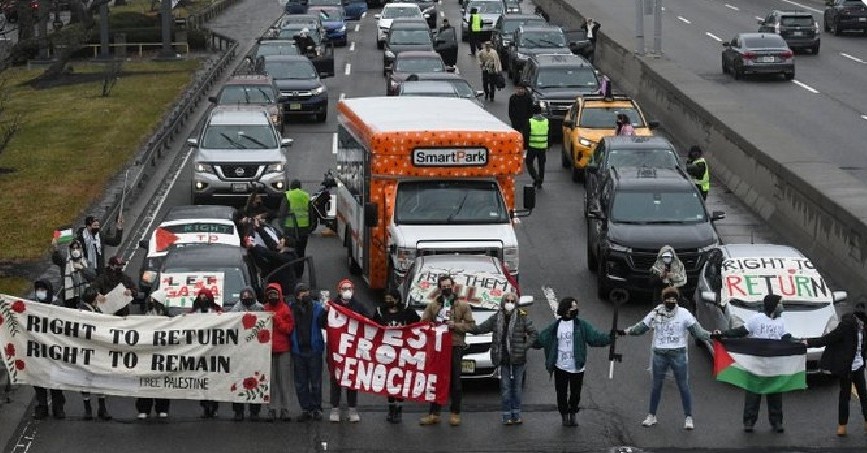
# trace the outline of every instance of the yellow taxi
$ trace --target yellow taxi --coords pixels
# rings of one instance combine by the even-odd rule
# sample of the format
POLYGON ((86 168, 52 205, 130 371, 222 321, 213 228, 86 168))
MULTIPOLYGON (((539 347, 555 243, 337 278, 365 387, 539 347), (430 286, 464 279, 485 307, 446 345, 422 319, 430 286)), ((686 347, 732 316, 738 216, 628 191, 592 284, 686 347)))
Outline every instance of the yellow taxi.
POLYGON ((631 121, 636 136, 650 136, 658 124, 652 121, 647 121, 637 103, 629 97, 625 96, 584 95, 578 97, 566 113, 562 129, 563 134, 561 155, 563 168, 571 168, 572 181, 579 182, 584 180, 585 169, 591 158, 596 146, 603 137, 615 135, 616 129, 616 119, 618 114, 625 114, 631 121))

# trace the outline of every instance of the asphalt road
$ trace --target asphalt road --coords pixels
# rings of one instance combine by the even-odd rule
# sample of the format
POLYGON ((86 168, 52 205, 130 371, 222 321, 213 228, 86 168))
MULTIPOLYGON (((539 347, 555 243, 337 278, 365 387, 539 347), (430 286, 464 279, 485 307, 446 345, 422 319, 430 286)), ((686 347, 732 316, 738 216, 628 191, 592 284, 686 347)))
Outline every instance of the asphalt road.
MULTIPOLYGON (((232 422, 229 404, 221 404, 218 421, 202 421, 198 404, 192 401, 173 401, 169 425, 136 421, 132 398, 109 397, 109 406, 116 419, 112 422, 83 422, 79 395, 67 394, 67 421, 22 422, 28 446, 17 451, 46 452, 93 452, 119 448, 126 452, 325 451, 607 451, 611 447, 627 445, 658 452, 686 448, 692 451, 751 450, 781 446, 783 450, 843 451, 844 447, 863 452, 866 437, 855 426, 851 438, 840 440, 833 436, 836 420, 836 386, 822 383, 807 391, 786 395, 786 434, 772 434, 762 418, 754 435, 741 433, 742 391, 712 380, 709 354, 692 347, 690 363, 696 430, 686 432, 674 381, 665 382, 658 426, 648 429, 641 427, 649 398, 649 336, 622 340, 618 345, 626 360, 617 367, 614 380, 608 380, 607 348, 590 351, 578 428, 562 428, 555 407, 553 385, 543 367, 541 353, 531 352, 527 386, 524 395, 525 426, 508 428, 499 424, 499 394, 495 382, 473 382, 465 385, 463 426, 419 427, 416 420, 426 408, 410 403, 402 426, 390 426, 384 420, 386 407, 382 397, 360 395, 361 424, 232 422)), ((551 305, 561 296, 574 295, 581 299, 581 315, 602 330, 611 328, 611 306, 595 298, 595 282, 584 263, 585 224, 581 214, 582 191, 560 167, 556 147, 549 154, 546 183, 538 195, 538 208, 521 223, 518 234, 522 249, 522 287, 537 300, 529 313, 539 329, 553 320, 551 305)), ((375 48, 373 11, 350 34, 351 48, 336 50, 337 77, 326 80, 333 104, 327 123, 294 122, 286 127, 286 135, 296 140, 292 150, 294 173, 309 191, 315 190, 324 172, 336 163, 331 146, 337 122, 333 107, 339 97, 384 95, 385 81, 381 73, 382 53, 375 48)), ((272 0, 249 0, 224 13, 211 27, 249 42, 259 29, 278 16, 281 6, 272 0)), ((728 194, 717 188, 709 199, 710 209, 723 209, 731 214, 718 228, 728 240, 767 242, 767 226, 759 223, 728 194)), ((333 237, 313 237, 307 251, 315 258, 320 287, 331 289, 347 272, 342 245, 333 237)), ((172 205, 189 203, 190 172, 185 149, 179 152, 185 167, 166 171, 167 192, 152 203, 159 208, 156 218, 172 205)), ((463 46, 457 66, 474 86, 480 86, 480 71, 463 46)), ((637 300, 621 311, 621 324, 637 322, 651 307, 637 300)), ((487 108, 501 118, 506 118, 507 92, 503 91, 487 108)), ((457 3, 451 0, 443 6, 452 24, 460 23, 457 3)), ((128 271, 135 276, 142 252, 135 254, 128 271)), ((362 282, 357 281, 361 298, 371 299, 362 282)), ((328 407, 328 391, 324 391, 324 407, 328 407)))

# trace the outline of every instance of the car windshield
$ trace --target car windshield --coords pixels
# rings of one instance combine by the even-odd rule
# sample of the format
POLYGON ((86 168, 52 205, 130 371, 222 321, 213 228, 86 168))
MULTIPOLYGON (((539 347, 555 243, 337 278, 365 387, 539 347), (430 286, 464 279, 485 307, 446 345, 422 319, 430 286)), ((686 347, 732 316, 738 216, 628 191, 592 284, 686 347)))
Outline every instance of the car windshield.
POLYGON ((785 26, 790 26, 811 27, 813 24, 813 20, 812 16, 783 16, 781 19, 781 24, 785 26))
POLYGON ((613 167, 617 168, 624 167, 645 167, 675 169, 678 165, 678 161, 673 150, 666 148, 658 148, 654 149, 642 148, 616 148, 608 150, 607 165, 609 168, 613 167))
POLYGON ((163 269, 162 274, 173 274, 196 273, 198 274, 212 272, 222 272, 224 276, 223 299, 224 306, 231 306, 239 299, 241 290, 250 284, 246 282, 245 273, 240 268, 234 268, 214 266, 197 266, 194 268, 186 268, 180 267, 163 269))
POLYGON ((321 42, 321 37, 318 28, 301 27, 297 28, 292 27, 290 28, 283 28, 280 30, 279 37, 285 39, 292 39, 296 36, 298 36, 303 28, 308 28, 308 35, 317 43, 321 42))
POLYGON ((417 181, 403 182, 398 185, 394 218, 395 224, 414 225, 427 225, 457 223, 466 224, 498 224, 510 222, 507 210, 497 183, 488 181, 458 181, 417 181))
POLYGON ((773 48, 787 48, 785 41, 777 35, 765 36, 744 38, 744 48, 750 49, 773 48))
POLYGON ((328 22, 343 22, 345 19, 345 14, 343 9, 336 9, 319 10, 320 15, 323 21, 328 22))
POLYGON ((287 41, 266 41, 259 45, 257 52, 257 56, 280 55, 297 55, 298 51, 293 42, 287 41), (268 42, 268 44, 264 43, 268 42))
POLYGON ((528 31, 520 34, 519 41, 519 46, 523 47, 540 48, 562 48, 566 46, 566 42, 563 33, 559 30, 553 30, 549 31, 528 31))
POLYGON ((473 8, 477 9, 478 13, 483 14, 504 14, 504 4, 500 1, 481 1, 477 2, 471 2, 467 5, 466 10, 467 15, 473 8))
POLYGON ((645 127, 641 117, 634 108, 602 107, 582 108, 579 123, 579 127, 589 128, 612 129, 616 128, 616 117, 620 114, 625 114, 630 119, 630 123, 635 127, 645 127))
POLYGON ((226 85, 222 90, 218 99, 218 104, 273 104, 276 100, 275 92, 269 85, 226 85))
POLYGON ((441 59, 437 58, 398 58, 395 63, 395 71, 400 72, 418 73, 437 72, 444 72, 445 68, 441 59))
POLYGON ((383 9, 381 17, 385 19, 404 18, 409 18, 422 17, 420 9, 416 6, 412 7, 406 6, 395 6, 391 7, 387 7, 383 9))
POLYGON ((277 139, 271 127, 267 125, 208 125, 203 134, 203 138, 200 146, 204 149, 273 149, 278 148, 277 139))
POLYGON ((541 68, 537 76, 536 85, 537 88, 582 88, 595 90, 598 86, 598 81, 592 67, 587 67, 575 68, 559 67, 541 68))
POLYGON ((517 30, 519 26, 527 24, 543 24, 545 23, 543 19, 530 19, 528 18, 526 19, 504 20, 502 25, 503 33, 507 33, 510 34, 517 30))
POLYGON ((314 79, 318 76, 310 60, 301 59, 291 61, 265 61, 264 66, 266 73, 275 79, 286 79, 307 80, 314 79))
POLYGON ((843 6, 865 6, 863 0, 848 0, 844 1, 843 6))
POLYGON ((671 191, 667 192, 653 191, 627 191, 618 191, 614 197, 611 212, 611 220, 617 223, 648 224, 683 223, 697 223, 706 221, 706 216, 700 196, 694 191, 671 191))
POLYGON ((325 6, 338 6, 342 7, 342 0, 308 0, 307 5, 308 7, 325 6))
POLYGON ((414 45, 431 44, 431 39, 429 31, 421 29, 400 29, 396 30, 392 30, 389 37, 389 45, 414 45))

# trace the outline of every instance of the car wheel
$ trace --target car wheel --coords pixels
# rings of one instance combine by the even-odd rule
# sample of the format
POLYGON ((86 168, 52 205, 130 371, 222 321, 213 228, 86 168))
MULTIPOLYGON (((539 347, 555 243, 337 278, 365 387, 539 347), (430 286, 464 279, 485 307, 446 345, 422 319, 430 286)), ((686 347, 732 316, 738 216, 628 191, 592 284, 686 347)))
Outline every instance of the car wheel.
POLYGON ((795 77, 795 72, 793 71, 789 73, 785 73, 784 76, 786 80, 793 80, 795 77))
POLYGON ((840 27, 839 21, 835 21, 833 25, 833 34, 836 36, 841 36, 844 30, 840 27))
POLYGON ((385 43, 386 42, 377 40, 377 49, 381 49, 380 50, 384 49, 384 45, 385 43))
POLYGON ((575 165, 571 165, 571 178, 573 182, 578 183, 583 183, 585 179, 585 176, 584 169, 580 169, 575 167, 575 165))
POLYGON ((571 163, 567 154, 567 151, 565 143, 561 143, 561 166, 564 168, 568 168, 571 164, 571 163))
POLYGON ((813 55, 817 55, 819 53, 820 47, 820 43, 819 45, 818 43, 811 47, 811 52, 813 55))
POLYGON ((316 122, 318 122, 322 123, 326 121, 327 117, 327 110, 316 114, 315 117, 316 122))

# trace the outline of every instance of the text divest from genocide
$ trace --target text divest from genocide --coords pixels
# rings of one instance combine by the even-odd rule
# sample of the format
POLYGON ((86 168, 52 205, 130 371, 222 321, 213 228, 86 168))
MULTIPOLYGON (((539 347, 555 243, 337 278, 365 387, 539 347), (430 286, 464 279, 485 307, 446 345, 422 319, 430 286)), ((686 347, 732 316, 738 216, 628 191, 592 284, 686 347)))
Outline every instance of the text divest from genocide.
POLYGON ((261 403, 269 401, 272 318, 270 313, 189 314, 172 318, 139 316, 125 318, 27 301, 0 294, 0 347, 12 383, 33 385, 47 388, 146 398, 187 399, 261 403))
POLYGON ((443 404, 448 400, 452 341, 447 326, 428 323, 418 323, 404 327, 381 326, 348 309, 332 304, 328 314, 327 340, 329 345, 328 365, 332 378, 342 386, 356 390, 420 402, 434 402, 443 404))

